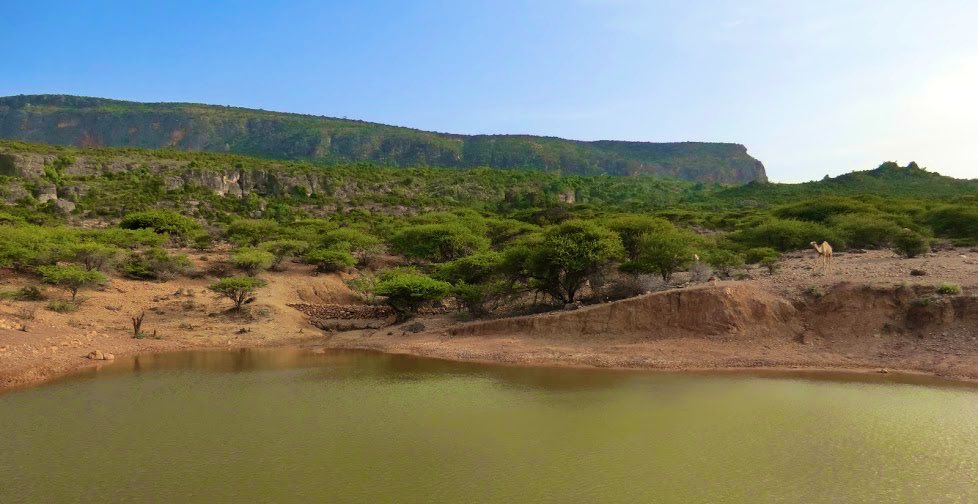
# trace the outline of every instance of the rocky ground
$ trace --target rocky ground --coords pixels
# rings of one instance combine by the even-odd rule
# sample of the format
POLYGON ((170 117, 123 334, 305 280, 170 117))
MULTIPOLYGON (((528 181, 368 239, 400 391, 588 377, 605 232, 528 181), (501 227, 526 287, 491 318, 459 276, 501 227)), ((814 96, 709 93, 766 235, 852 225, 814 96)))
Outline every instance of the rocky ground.
MULTIPOLYGON (((95 350, 115 356, 195 348, 229 348, 294 345, 318 348, 360 348, 456 359, 531 365, 563 365, 663 369, 771 368, 889 369, 925 372, 955 378, 978 379, 978 252, 958 248, 907 260, 886 251, 839 254, 827 268, 815 268, 814 252, 787 256, 775 274, 753 268, 745 279, 690 284, 684 275, 676 275, 681 288, 576 310, 499 320, 463 323, 451 315, 428 315, 407 324, 391 325, 388 312, 361 304, 338 275, 316 275, 308 266, 292 264, 284 271, 265 274, 268 283, 246 315, 229 313, 230 302, 217 298, 205 288, 213 279, 179 279, 166 282, 138 282, 115 277, 101 290, 81 293, 86 299, 75 313, 56 313, 45 309, 46 301, 0 301, 0 389, 44 381, 84 367, 104 365, 86 357, 95 350), (933 290, 944 282, 960 285, 964 292, 955 296, 938 296, 933 290), (133 339, 131 318, 145 312, 143 339, 133 339)), ((34 281, 4 269, 0 274, 0 290, 11 290, 34 281)), ((201 269, 220 257, 215 254, 192 254, 201 269)), ((64 293, 48 288, 49 297, 67 297, 64 293)))

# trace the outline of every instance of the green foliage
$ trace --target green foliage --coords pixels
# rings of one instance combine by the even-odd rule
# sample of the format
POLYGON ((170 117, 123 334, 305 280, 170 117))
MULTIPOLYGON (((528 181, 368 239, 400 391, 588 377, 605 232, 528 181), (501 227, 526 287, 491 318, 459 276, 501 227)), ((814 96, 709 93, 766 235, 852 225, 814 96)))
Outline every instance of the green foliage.
POLYGON ((90 271, 76 265, 71 265, 63 266, 53 265, 51 266, 42 266, 37 269, 44 282, 50 284, 60 287, 68 291, 71 295, 71 301, 75 301, 77 294, 80 289, 93 287, 104 283, 108 280, 106 276, 97 271, 90 271))
POLYGON ((316 265, 318 271, 323 272, 332 272, 341 271, 356 265, 357 261, 349 251, 341 248, 325 248, 311 250, 305 254, 304 259, 307 263, 316 265))
POLYGON ((382 244, 380 239, 362 230, 346 227, 326 232, 321 241, 321 245, 326 248, 336 248, 348 250, 356 259, 358 265, 365 266, 374 257, 383 251, 382 244))
POLYGON ((159 248, 151 248, 146 250, 132 252, 119 264, 118 269, 125 277, 138 280, 166 280, 171 279, 179 275, 188 273, 193 267, 188 257, 183 254, 170 254, 159 248))
POLYGON ((439 264, 436 268, 435 277, 453 284, 465 283, 470 284, 480 284, 488 281, 498 274, 501 270, 504 258, 503 253, 488 251, 461 258, 450 262, 439 264))
POLYGON ((46 306, 47 310, 59 313, 69 313, 77 310, 78 306, 74 301, 62 300, 51 300, 46 306))
POLYGON ((513 219, 503 218, 493 218, 485 220, 487 235, 493 247, 500 247, 517 239, 531 234, 540 232, 540 227, 529 223, 513 219))
POLYGON ((398 316, 399 320, 405 320, 416 314, 421 307, 444 298, 451 292, 452 287, 449 283, 433 279, 425 275, 413 273, 398 273, 382 276, 375 289, 376 295, 386 297, 386 303, 394 309, 398 316))
POLYGON ((126 215, 119 224, 121 228, 130 230, 149 229, 159 234, 167 234, 172 238, 179 240, 188 238, 201 229, 200 224, 195 221, 176 212, 168 210, 157 209, 131 213, 126 215))
POLYGON ((784 219, 771 219, 737 231, 733 236, 736 241, 748 247, 755 248, 772 248, 782 252, 807 248, 812 241, 818 242, 827 241, 835 247, 841 249, 843 243, 833 230, 824 225, 812 222, 784 219))
POLYGON ((376 275, 368 272, 346 282, 347 286, 363 301, 369 304, 373 304, 376 299, 375 291, 379 281, 376 275))
POLYGON ((278 223, 272 220, 266 219, 239 219, 232 222, 228 227, 226 233, 229 240, 230 241, 241 246, 255 246, 264 241, 268 241, 274 239, 280 235, 280 227, 278 223))
POLYGON ((222 296, 231 300, 234 304, 233 310, 239 311, 245 303, 252 302, 255 298, 254 293, 260 288, 266 285, 264 281, 256 278, 243 276, 223 278, 209 286, 208 289, 222 296))
POLYGON ((4 291, 0 292, 0 299, 10 299, 18 301, 40 301, 46 299, 46 297, 43 291, 40 287, 32 285, 28 285, 12 291, 4 291))
POLYGON ((927 215, 927 222, 939 237, 966 239, 974 243, 978 242, 978 202, 967 205, 955 205, 943 206, 934 210, 927 215))
POLYGON ((960 285, 951 283, 942 283, 936 290, 937 293, 941 295, 951 296, 958 295, 962 292, 960 285))
POLYGON ((669 281, 674 273, 686 267, 692 262, 694 253, 691 244, 692 240, 688 235, 680 232, 670 225, 665 230, 648 232, 640 236, 636 245, 636 252, 635 259, 622 265, 621 269, 626 272, 641 273, 654 273, 660 275, 664 281, 669 281))
POLYGON ((775 249, 768 247, 760 247, 758 248, 752 248, 745 251, 743 255, 744 259, 747 264, 753 264, 764 263, 770 259, 772 259, 776 262, 780 258, 781 254, 775 249))
POLYGON ((262 250, 270 253, 274 256, 274 260, 271 266, 272 269, 279 269, 282 262, 288 259, 302 256, 310 247, 309 243, 305 241, 292 239, 281 239, 261 243, 258 247, 262 250))
POLYGON ((860 213, 870 213, 876 210, 870 205, 850 198, 840 197, 822 197, 805 200, 778 208, 774 213, 778 218, 826 223, 834 217, 860 213))
POLYGON ((590 276, 602 271, 615 261, 623 257, 625 251, 617 234, 592 222, 584 221, 569 221, 562 224, 547 228, 540 240, 527 244, 525 250, 515 249, 507 260, 511 263, 514 257, 522 256, 523 264, 519 266, 528 278, 531 287, 565 303, 571 303, 575 301, 577 293, 590 276))
POLYGON ((636 261, 639 257, 642 240, 649 235, 674 233, 676 229, 672 223, 663 219, 641 215, 622 215, 609 219, 603 223, 607 228, 616 232, 621 239, 627 258, 632 261, 636 261))
POLYGON ((276 257, 273 253, 263 250, 252 248, 244 248, 235 252, 231 257, 231 261, 234 266, 253 276, 272 267, 276 261, 276 257))
POLYGON ((437 262, 449 261, 461 257, 486 249, 489 244, 485 237, 477 234, 467 227, 458 223, 449 223, 445 224, 424 224, 405 227, 394 235, 391 239, 391 245, 394 250, 410 258, 421 259, 437 262))
POLYGON ((718 248, 706 252, 705 261, 719 273, 724 276, 730 276, 733 270, 743 267, 745 263, 743 256, 727 249, 718 248))
POLYGON ((88 270, 102 271, 111 265, 112 261, 118 256, 121 250, 116 247, 93 242, 84 242, 72 245, 69 250, 68 255, 73 261, 81 264, 88 270))
POLYGON ((883 248, 891 245, 896 235, 901 231, 902 227, 896 223, 892 217, 880 214, 853 214, 832 220, 849 247, 863 248, 883 248))
POLYGON ((909 258, 913 258, 930 251, 929 240, 925 237, 910 230, 901 230, 895 236, 893 240, 893 246, 895 251, 902 256, 909 258))

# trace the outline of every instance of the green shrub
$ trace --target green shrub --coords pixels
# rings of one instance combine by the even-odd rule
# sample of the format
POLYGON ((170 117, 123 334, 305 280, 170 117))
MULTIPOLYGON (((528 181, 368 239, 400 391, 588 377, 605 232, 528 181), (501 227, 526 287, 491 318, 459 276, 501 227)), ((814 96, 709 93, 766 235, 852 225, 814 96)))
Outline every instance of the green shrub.
POLYGON ((781 207, 774 211, 775 215, 781 218, 817 222, 828 222, 831 218, 849 214, 866 213, 875 212, 876 208, 866 203, 845 197, 825 196, 801 201, 781 207))
POLYGON ((525 262, 522 267, 529 279, 531 288, 547 294, 564 303, 573 303, 579 290, 590 277, 604 270, 615 261, 623 257, 625 251, 617 234, 592 222, 576 220, 563 223, 546 229, 541 239, 526 245, 525 262))
POLYGON ((20 301, 41 301, 46 299, 46 296, 41 288, 33 285, 29 285, 20 288, 13 292, 11 298, 20 301))
POLYGON ((380 239, 364 231, 352 228, 341 228, 327 232, 323 237, 321 241, 321 248, 340 248, 348 250, 356 259, 358 265, 365 266, 374 257, 380 254, 383 250, 380 239))
POLYGON ((448 261, 487 249, 489 242, 485 237, 477 234, 467 227, 457 223, 447 224, 423 224, 406 227, 395 234, 391 239, 391 246, 397 252, 410 258, 423 259, 438 262, 448 261))
POLYGON ((274 255, 274 260, 272 265, 272 269, 279 269, 282 262, 288 259, 302 256, 310 247, 309 243, 304 241, 291 239, 281 239, 261 243, 258 248, 274 255))
POLYGON ((45 306, 49 310, 58 313, 67 313, 75 311, 78 307, 76 303, 72 301, 62 300, 52 300, 45 306))
POLYGON ((387 275, 379 281, 375 291, 377 295, 386 297, 386 302, 397 314, 399 320, 405 320, 416 314, 421 307, 444 298, 451 292, 452 286, 446 282, 436 280, 425 275, 406 273, 387 275))
POLYGON ((89 270, 101 271, 110 266, 120 252, 118 248, 113 246, 90 242, 86 242, 73 245, 69 250, 67 255, 75 262, 79 263, 89 270))
POLYGON ((841 217, 833 220, 849 247, 866 248, 883 248, 889 246, 902 228, 890 218, 884 215, 866 214, 855 214, 841 217))
POLYGON ((266 285, 265 281, 251 277, 246 277, 239 276, 223 278, 208 287, 211 291, 231 300, 234 304, 233 310, 238 311, 244 303, 252 302, 255 298, 254 293, 260 288, 266 285))
POLYGON ((627 259, 634 261, 639 257, 642 239, 648 235, 665 235, 669 237, 668 233, 673 233, 677 230, 672 223, 664 219, 640 215, 624 215, 605 220, 604 226, 618 234, 622 242, 627 259))
POLYGON ((503 261, 503 255, 498 252, 489 251, 475 254, 438 265, 434 274, 435 278, 454 284, 464 283, 469 284, 479 284, 489 280, 501 272, 503 261))
POLYGON ((830 228, 818 223, 795 220, 779 219, 772 219, 738 231, 733 238, 747 247, 756 248, 761 247, 772 248, 782 252, 807 248, 812 241, 818 242, 827 241, 837 249, 841 249, 843 244, 841 240, 830 228))
POLYGON ((968 240, 972 242, 978 241, 978 207, 974 204, 962 205, 945 206, 931 211, 927 216, 927 222, 936 234, 942 237, 968 240))
POLYGON ((937 287, 936 291, 938 294, 951 296, 955 295, 959 295, 962 291, 960 285, 951 283, 944 283, 937 287))
POLYGON ((60 287, 68 291, 71 295, 71 299, 74 303, 78 291, 83 288, 90 288, 105 283, 108 279, 101 272, 87 270, 77 265, 59 266, 56 265, 52 266, 44 266, 37 268, 44 282, 50 284, 60 287))
POLYGON ((910 230, 905 229, 898 232, 893 239, 893 246, 895 251, 902 256, 909 258, 913 258, 926 253, 930 251, 929 239, 923 236, 910 230))
POLYGON ((143 251, 131 252, 119 265, 118 269, 125 277, 140 280, 169 280, 179 275, 189 273, 192 269, 193 265, 187 256, 183 254, 168 254, 165 250, 158 248, 153 248, 143 251))
POLYGON ((119 224, 122 229, 136 230, 141 229, 150 229, 159 234, 167 234, 172 238, 183 241, 201 229, 200 224, 194 220, 172 211, 166 210, 149 210, 127 214, 119 224))
POLYGON ((660 275, 664 281, 668 282, 673 274, 688 266, 693 260, 693 250, 690 245, 691 239, 688 235, 677 230, 667 228, 663 231, 646 233, 640 237, 635 247, 636 253, 635 259, 622 265, 621 269, 626 272, 637 273, 654 273, 660 275))
POLYGON ((332 272, 341 271, 356 265, 357 261, 349 251, 335 248, 331 249, 318 249, 312 250, 305 254, 304 259, 308 264, 314 264, 319 272, 332 272))
POLYGON ((258 249, 250 248, 245 248, 237 251, 231 256, 231 261, 234 266, 253 276, 270 268, 276 262, 276 258, 273 253, 258 249))
POLYGON ((747 264, 756 264, 763 263, 767 260, 772 259, 776 262, 780 258, 781 254, 775 249, 768 247, 760 247, 758 248, 752 248, 745 251, 743 255, 744 259, 747 264))
POLYGON ((279 224, 275 221, 264 219, 239 219, 232 222, 228 227, 226 233, 230 241, 241 246, 255 246, 264 241, 269 241, 278 237, 281 230, 279 224))
POLYGON ((719 273, 724 276, 729 276, 733 270, 744 266, 745 262, 743 256, 727 249, 714 249, 706 253, 705 261, 719 273))
POLYGON ((540 232, 541 228, 532 224, 513 219, 501 218, 493 218, 491 219, 486 219, 487 236, 494 247, 500 247, 511 242, 516 239, 530 234, 540 232))
POLYGON ((771 275, 775 274, 780 268, 780 258, 768 256, 763 258, 760 262, 760 265, 766 268, 771 275))

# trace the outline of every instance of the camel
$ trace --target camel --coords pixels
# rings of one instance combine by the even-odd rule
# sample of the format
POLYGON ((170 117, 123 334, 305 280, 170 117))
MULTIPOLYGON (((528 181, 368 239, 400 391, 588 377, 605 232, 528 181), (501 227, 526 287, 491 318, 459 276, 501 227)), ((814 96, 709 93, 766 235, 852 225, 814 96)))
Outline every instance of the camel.
POLYGON ((818 255, 817 264, 821 264, 827 267, 830 262, 833 255, 833 250, 831 246, 828 242, 824 241, 819 245, 814 241, 809 244, 817 251, 818 255))

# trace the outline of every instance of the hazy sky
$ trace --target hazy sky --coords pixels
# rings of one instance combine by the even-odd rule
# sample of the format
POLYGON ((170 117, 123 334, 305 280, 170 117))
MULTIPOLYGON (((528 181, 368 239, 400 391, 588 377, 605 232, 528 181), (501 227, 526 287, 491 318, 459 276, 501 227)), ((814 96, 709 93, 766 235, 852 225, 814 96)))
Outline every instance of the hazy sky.
POLYGON ((915 161, 935 171, 959 177, 978 178, 978 1, 642 1, 618 0, 536 1, 421 1, 195 2, 66 2, 6 0, 0 22, 0 94, 65 93, 147 101, 191 101, 345 117, 458 133, 528 133, 572 138, 659 141, 701 140, 744 143, 776 181, 798 181, 874 167, 884 160, 915 161))

